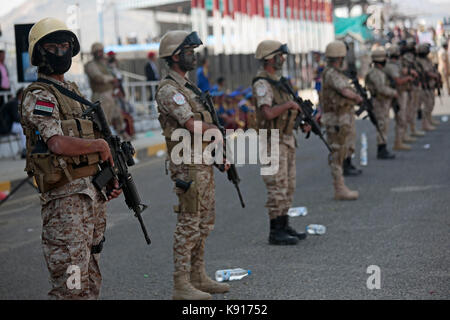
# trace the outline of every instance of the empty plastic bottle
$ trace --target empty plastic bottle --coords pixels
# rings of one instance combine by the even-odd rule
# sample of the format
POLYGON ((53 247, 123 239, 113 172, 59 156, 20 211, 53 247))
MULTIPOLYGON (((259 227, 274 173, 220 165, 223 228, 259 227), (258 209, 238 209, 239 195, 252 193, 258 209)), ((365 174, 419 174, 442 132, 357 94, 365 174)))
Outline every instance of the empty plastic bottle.
POLYGON ((360 161, 360 165, 363 166, 367 166, 368 162, 367 151, 367 137, 365 133, 363 132, 361 135, 361 144, 360 161))
POLYGON ((239 280, 245 277, 246 276, 251 274, 251 271, 240 268, 236 268, 234 269, 230 269, 220 270, 216 271, 215 276, 216 281, 220 282, 227 281, 239 280))
POLYGON ((325 233, 326 231, 326 227, 322 225, 316 224, 311 224, 306 227, 306 232, 309 234, 321 235, 325 233))
POLYGON ((306 216, 308 212, 306 207, 296 207, 294 208, 290 208, 288 211, 288 215, 292 217, 301 216, 306 216))

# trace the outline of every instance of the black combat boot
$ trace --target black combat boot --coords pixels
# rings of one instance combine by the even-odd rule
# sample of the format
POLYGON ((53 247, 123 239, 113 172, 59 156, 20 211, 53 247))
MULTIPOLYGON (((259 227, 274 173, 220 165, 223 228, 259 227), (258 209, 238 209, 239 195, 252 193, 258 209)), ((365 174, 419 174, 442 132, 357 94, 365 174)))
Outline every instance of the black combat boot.
POLYGON ((382 145, 378 145, 377 156, 378 159, 393 159, 395 158, 395 154, 389 152, 386 147, 386 144, 380 144, 382 145))
POLYGON ((352 163, 351 161, 351 157, 348 157, 344 159, 343 166, 343 175, 346 176, 356 176, 361 174, 362 172, 362 170, 361 169, 357 169, 352 163))
POLYGON ((286 215, 278 217, 283 225, 284 229, 289 235, 293 237, 297 237, 300 240, 306 239, 307 235, 306 233, 300 233, 298 232, 290 226, 289 225, 289 216, 286 215))
POLYGON ((288 234, 284 228, 284 226, 282 220, 280 216, 276 217, 278 218, 272 219, 270 221, 270 227, 269 244, 276 245, 294 245, 298 243, 298 238, 292 236, 288 234))

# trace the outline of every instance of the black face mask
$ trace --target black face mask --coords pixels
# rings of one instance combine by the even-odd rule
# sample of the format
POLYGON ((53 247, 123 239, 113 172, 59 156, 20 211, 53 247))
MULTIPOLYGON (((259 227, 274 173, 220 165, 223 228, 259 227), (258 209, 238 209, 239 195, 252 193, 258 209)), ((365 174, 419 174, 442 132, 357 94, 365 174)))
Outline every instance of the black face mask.
POLYGON ((70 68, 72 63, 72 48, 70 47, 63 55, 59 55, 51 53, 47 51, 46 52, 46 59, 52 70, 54 71, 50 74, 63 74, 67 72, 70 68))
POLYGON ((195 54, 187 55, 186 55, 184 50, 183 49, 179 55, 179 68, 185 72, 190 71, 195 69, 196 64, 197 60, 195 56, 195 54))

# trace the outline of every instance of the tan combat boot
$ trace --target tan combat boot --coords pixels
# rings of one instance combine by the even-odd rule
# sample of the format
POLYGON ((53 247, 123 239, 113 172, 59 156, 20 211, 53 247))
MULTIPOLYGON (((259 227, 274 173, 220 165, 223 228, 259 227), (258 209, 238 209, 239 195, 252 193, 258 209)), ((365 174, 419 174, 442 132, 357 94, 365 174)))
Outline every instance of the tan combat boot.
POLYGON ((412 131, 412 136, 418 137, 422 137, 425 136, 425 132, 417 129, 415 129, 413 133, 412 131))
POLYGON ((433 119, 431 115, 432 114, 429 114, 428 119, 428 120, 431 125, 436 127, 437 126, 441 123, 440 122, 433 119))
POLYGON ((422 120, 422 129, 425 131, 432 131, 436 129, 436 127, 432 126, 428 120, 424 118, 422 120))
POLYGON ((395 144, 394 142, 393 150, 402 151, 404 151, 411 150, 411 146, 407 144, 405 144, 400 140, 402 139, 396 139, 395 144))
POLYGON ((335 194, 334 199, 337 200, 354 200, 358 199, 359 195, 359 192, 348 189, 344 183, 344 180, 345 179, 341 178, 334 181, 335 194))
POLYGON ((230 287, 228 284, 215 281, 208 277, 206 273, 204 268, 196 268, 192 265, 191 275, 190 273, 191 280, 191 284, 196 288, 202 291, 209 293, 225 293, 229 291, 230 287))
POLYGON ((188 273, 174 273, 174 287, 172 300, 209 300, 213 297, 208 293, 199 290, 194 287, 190 282, 188 273))
POLYGON ((417 139, 407 134, 406 133, 403 139, 402 138, 403 142, 407 143, 411 143, 417 141, 417 139))

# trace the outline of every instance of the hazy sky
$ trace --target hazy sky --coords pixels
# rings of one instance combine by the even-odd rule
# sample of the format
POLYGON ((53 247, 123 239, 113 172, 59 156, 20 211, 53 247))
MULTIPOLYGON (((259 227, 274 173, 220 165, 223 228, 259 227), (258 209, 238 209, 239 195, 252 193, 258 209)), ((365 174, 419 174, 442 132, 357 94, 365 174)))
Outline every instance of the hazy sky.
POLYGON ((7 13, 14 8, 18 6, 28 0, 10 0, 6 1, 2 1, 2 3, 0 7, 0 16, 2 16, 7 13))

